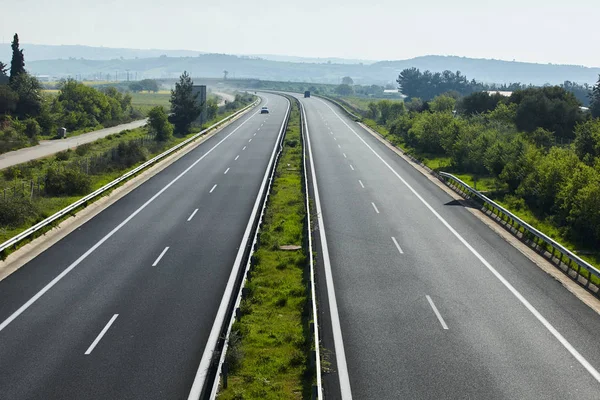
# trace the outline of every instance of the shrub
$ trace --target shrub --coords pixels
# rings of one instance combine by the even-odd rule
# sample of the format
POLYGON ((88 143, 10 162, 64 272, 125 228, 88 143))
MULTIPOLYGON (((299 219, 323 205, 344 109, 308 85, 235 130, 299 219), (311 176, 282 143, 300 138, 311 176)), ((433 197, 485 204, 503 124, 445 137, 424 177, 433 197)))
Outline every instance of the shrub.
POLYGON ((29 119, 25 121, 25 134, 29 139, 34 140, 39 136, 41 129, 39 123, 34 119, 29 119))
POLYGON ((46 175, 45 190, 48 195, 55 196, 71 196, 87 194, 91 188, 91 180, 89 176, 76 169, 68 169, 61 171, 50 169, 46 175))
POLYGON ((90 149, 92 148, 92 144, 88 143, 87 143, 77 147, 75 150, 76 154, 80 156, 84 156, 89 153, 90 149))
POLYGON ((141 145, 137 140, 134 140, 129 142, 123 143, 123 142, 118 145, 116 152, 112 152, 112 160, 114 164, 121 167, 123 166, 128 168, 132 166, 141 161, 146 161, 148 154, 148 150, 141 145))
POLYGON ((68 161, 71 155, 71 151, 72 150, 68 149, 67 150, 57 153, 55 157, 57 161, 68 161))
POLYGON ((0 226, 9 227, 17 227, 23 225, 28 221, 37 217, 38 211, 36 207, 29 198, 17 196, 15 197, 10 197, 6 199, 0 197, 0 226))

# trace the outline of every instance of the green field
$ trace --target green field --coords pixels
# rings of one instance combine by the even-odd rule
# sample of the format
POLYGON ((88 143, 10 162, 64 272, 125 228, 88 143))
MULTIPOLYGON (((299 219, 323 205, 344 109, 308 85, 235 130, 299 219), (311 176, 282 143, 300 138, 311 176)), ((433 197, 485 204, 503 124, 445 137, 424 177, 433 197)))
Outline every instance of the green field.
POLYGON ((132 97, 132 106, 137 109, 141 111, 145 116, 150 109, 156 106, 161 106, 167 110, 171 109, 170 108, 170 102, 169 102, 171 94, 170 91, 160 91, 156 93, 150 92, 146 92, 130 93, 132 97))

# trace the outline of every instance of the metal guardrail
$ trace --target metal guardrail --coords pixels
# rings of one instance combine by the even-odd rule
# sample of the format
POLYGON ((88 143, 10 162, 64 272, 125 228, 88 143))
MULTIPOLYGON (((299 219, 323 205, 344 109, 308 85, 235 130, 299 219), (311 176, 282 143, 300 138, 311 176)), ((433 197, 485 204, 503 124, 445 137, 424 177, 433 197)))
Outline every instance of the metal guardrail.
POLYGON ((194 135, 177 145, 156 156, 130 171, 72 204, 66 207, 49 217, 1 244, 0 245, 0 254, 4 254, 6 250, 26 239, 30 236, 79 208, 85 205, 91 200, 99 196, 145 169, 161 160, 192 142, 201 136, 260 103, 260 98, 251 104, 194 135))
POLYGON ((591 282, 591 277, 595 276, 600 283, 600 271, 565 247, 510 212, 510 211, 496 203, 458 178, 450 174, 443 172, 436 173, 445 183, 456 191, 460 191, 462 195, 476 201, 489 211, 497 216, 518 233, 521 232, 524 238, 532 240, 535 246, 539 248, 543 251, 547 251, 552 261, 556 262, 558 267, 596 296, 600 297, 600 287, 591 282), (582 269, 588 273, 581 275, 582 269), (562 268, 562 264, 566 266, 566 271, 562 268), (593 290, 592 286, 597 289, 593 290), (570 272, 574 272, 575 276, 570 272))
MULTIPOLYGON (((584 260, 562 245, 535 228, 471 187, 460 179, 450 174, 443 172, 436 172, 430 169, 409 154, 403 151, 404 154, 433 174, 448 185, 465 196, 481 203, 483 207, 494 213, 508 224, 513 234, 521 233, 523 238, 528 238, 532 240, 535 247, 547 252, 552 262, 565 273, 595 296, 600 298, 600 283, 592 284, 592 275, 600 282, 600 270, 584 260), (582 269, 587 273, 583 276, 582 269)), ((352 118, 356 120, 356 116, 350 112, 342 105, 333 99, 324 96, 320 96, 336 104, 352 118)))

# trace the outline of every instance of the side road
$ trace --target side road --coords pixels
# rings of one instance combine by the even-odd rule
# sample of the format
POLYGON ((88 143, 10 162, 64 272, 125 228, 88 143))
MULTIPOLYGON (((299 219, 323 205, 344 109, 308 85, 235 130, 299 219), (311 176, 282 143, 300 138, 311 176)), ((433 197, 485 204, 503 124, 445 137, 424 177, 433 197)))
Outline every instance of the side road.
POLYGON ((0 155, 0 170, 19 164, 33 160, 49 156, 71 148, 103 138, 112 134, 118 133, 125 130, 138 128, 146 125, 148 119, 143 119, 124 124, 119 125, 112 127, 98 130, 61 140, 52 140, 40 141, 40 145, 24 148, 10 152, 5 153, 0 155))

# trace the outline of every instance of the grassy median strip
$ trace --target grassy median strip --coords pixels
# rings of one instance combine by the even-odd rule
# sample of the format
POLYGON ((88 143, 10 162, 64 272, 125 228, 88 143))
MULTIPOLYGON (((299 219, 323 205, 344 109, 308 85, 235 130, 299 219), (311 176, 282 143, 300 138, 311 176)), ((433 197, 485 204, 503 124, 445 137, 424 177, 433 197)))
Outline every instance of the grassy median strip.
POLYGON ((306 214, 302 184, 302 147, 300 133, 300 119, 297 105, 294 101, 284 142, 284 149, 277 168, 263 223, 259 235, 259 246, 253 257, 250 280, 246 283, 247 293, 241 304, 241 318, 233 325, 226 361, 229 371, 227 388, 220 391, 219 399, 296 399, 309 398, 312 379, 308 362, 311 346, 308 328, 308 295, 305 271, 307 257, 304 245, 304 222, 306 214))

